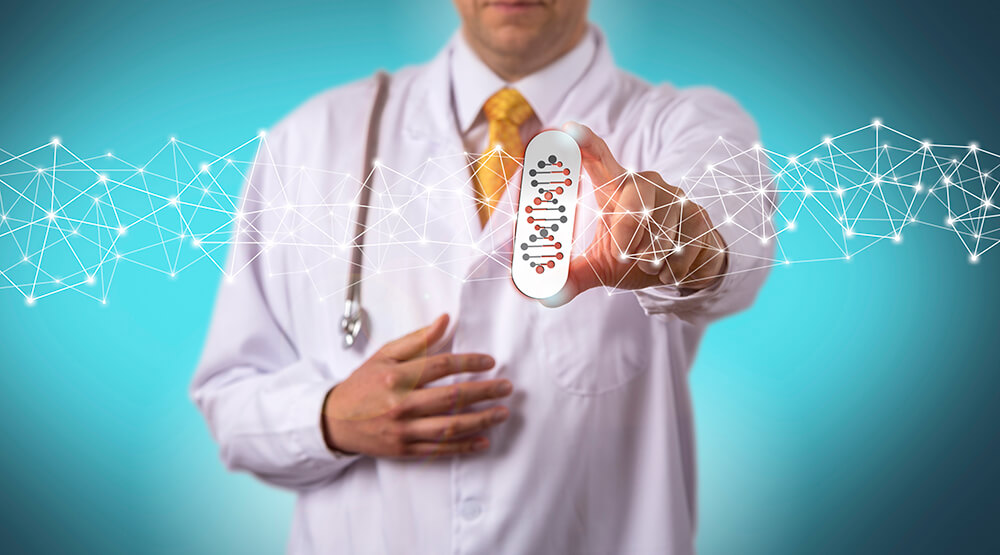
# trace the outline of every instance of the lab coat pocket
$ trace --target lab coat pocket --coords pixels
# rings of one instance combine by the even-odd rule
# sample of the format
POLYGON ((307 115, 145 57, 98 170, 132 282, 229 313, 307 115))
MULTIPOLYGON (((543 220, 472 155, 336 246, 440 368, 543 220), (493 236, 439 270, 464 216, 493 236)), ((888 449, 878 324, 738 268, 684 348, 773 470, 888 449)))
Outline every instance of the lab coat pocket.
POLYGON ((647 370, 653 337, 652 326, 633 295, 607 295, 602 291, 591 291, 578 297, 565 306, 555 309, 538 306, 538 337, 543 346, 540 350, 545 370, 561 389, 576 395, 598 395, 612 391, 624 385, 647 370))

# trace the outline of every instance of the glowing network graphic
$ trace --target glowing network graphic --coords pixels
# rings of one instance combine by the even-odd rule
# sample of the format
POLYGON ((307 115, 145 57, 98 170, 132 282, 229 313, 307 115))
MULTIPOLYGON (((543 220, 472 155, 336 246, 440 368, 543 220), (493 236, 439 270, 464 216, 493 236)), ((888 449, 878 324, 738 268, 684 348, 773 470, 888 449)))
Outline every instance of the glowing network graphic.
MULTIPOLYGON (((361 180, 348 174, 312 168, 282 168, 287 188, 324 186, 329 192, 323 204, 299 205, 280 197, 249 206, 240 199, 241 186, 251 174, 276 163, 256 154, 268 150, 267 135, 262 133, 220 156, 173 137, 148 160, 136 165, 112 154, 82 158, 56 139, 19 155, 0 149, 0 289, 21 295, 29 305, 58 293, 75 292, 105 303, 118 269, 129 263, 173 278, 196 263, 211 263, 230 280, 246 268, 226 267, 227 247, 265 212, 282 214, 279 229, 255 230, 266 248, 283 247, 299 252, 316 251, 328 259, 349 261, 350 232, 361 180), (338 222, 318 240, 314 222, 321 216, 338 222)), ((736 180, 752 193, 739 199, 746 203, 775 202, 759 214, 769 221, 742 228, 745 233, 776 246, 772 265, 849 259, 884 241, 901 242, 908 227, 925 226, 949 232, 974 264, 1000 242, 1000 217, 994 200, 1000 175, 1000 157, 975 145, 945 145, 919 140, 876 121, 868 125, 827 139, 794 156, 784 156, 760 146, 740 150, 721 137, 715 146, 732 159, 754 159, 771 171, 730 172, 724 158, 701 159, 676 184, 690 193, 688 198, 704 206, 728 194, 708 185, 721 178, 736 180), (811 233, 809 242, 788 240, 804 233, 811 233)), ((368 217, 389 233, 365 237, 366 249, 383 243, 424 245, 422 218, 441 217, 403 208, 413 200, 412 183, 424 183, 421 195, 474 194, 471 175, 451 176, 452 188, 423 182, 425 166, 401 172, 380 164, 367 179, 375 192, 368 217)), ((362 275, 407 269, 373 255, 367 257, 362 275)), ((412 265, 435 264, 441 254, 414 247, 412 265)), ((343 289, 315 291, 320 299, 343 294, 343 289)), ((475 155, 455 153, 473 168, 475 155)), ((296 272, 323 271, 305 262, 296 272)), ((443 247, 477 249, 476 245, 439 245, 443 247)), ((663 256, 683 244, 665 245, 663 256)), ((496 217, 515 219, 516 214, 499 212, 496 217)), ((424 165, 435 165, 441 160, 432 158, 424 165)))

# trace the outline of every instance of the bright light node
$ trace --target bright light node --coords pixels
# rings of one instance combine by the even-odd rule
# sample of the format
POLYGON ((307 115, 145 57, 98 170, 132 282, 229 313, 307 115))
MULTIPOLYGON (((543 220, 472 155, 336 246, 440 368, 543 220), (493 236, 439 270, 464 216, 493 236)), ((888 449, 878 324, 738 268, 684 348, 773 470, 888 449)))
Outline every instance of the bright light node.
POLYGON ((970 263, 974 264, 978 263, 979 259, 979 258, 978 254, 971 254, 969 258, 970 263))
POLYGON ((258 137, 262 138, 266 136, 266 130, 261 129, 261 130, 258 131, 258 137))
POLYGON ((874 184, 878 185, 882 183, 882 179, 881 176, 876 175, 873 180, 874 184))
POLYGON ((37 171, 37 173, 41 174, 45 172, 44 168, 38 168, 37 171))
POLYGON ((706 171, 711 172, 714 170, 714 166, 711 164, 707 164, 706 167, 706 171))
POLYGON ((929 149, 931 145, 931 143, 930 142, 925 140, 921 142, 921 148, 924 149, 929 149))
POLYGON ((946 219, 946 225, 952 227, 955 225, 955 221, 953 217, 949 217, 947 218, 946 219))
POLYGON ((170 278, 172 279, 176 278, 176 273, 174 272, 170 272, 169 275, 170 278))
POLYGON ((118 230, 117 229, 119 235, 125 235, 127 231, 127 228, 123 226, 121 227, 119 227, 118 230))
POLYGON ((794 165, 798 163, 797 157, 793 156, 792 156, 788 158, 789 163, 794 165))
POLYGON ((823 143, 828 145, 832 143, 832 138, 828 136, 824 136, 823 139, 823 143))
POLYGON ((974 151, 978 150, 979 146, 978 143, 973 142, 969 144, 969 149, 974 152, 974 151))
POLYGON ((201 172, 205 172, 207 171, 209 166, 208 165, 207 163, 201 163, 200 166, 200 170, 201 172))
POLYGON ((175 206, 178 204, 178 197, 171 197, 168 202, 169 202, 170 205, 175 206))
POLYGON ((102 305, 106 305, 107 303, 107 299, 103 297, 101 301, 102 305))
POLYGON ((86 284, 91 285, 95 284, 95 280, 94 276, 90 275, 88 275, 85 280, 86 284))
POLYGON ((951 180, 950 177, 945 176, 942 180, 945 184, 951 184, 951 180))
POLYGON ((894 242, 896 243, 900 243, 902 239, 901 235, 897 233, 898 234, 894 234, 893 239, 894 242))
POLYGON ((852 237, 854 236, 854 232, 852 228, 847 228, 845 231, 846 236, 848 237, 852 237))
POLYGON ((985 199, 982 204, 983 208, 988 209, 992 207, 993 206, 990 199, 985 199))
POLYGON ((882 124, 882 120, 878 118, 876 118, 872 120, 872 125, 876 127, 880 127, 882 124))
POLYGON ((26 305, 31 306, 35 304, 35 299, 34 297, 29 295, 25 299, 26 305))
POLYGON ((114 155, 110 151, 106 153, 106 157, 110 158, 114 155))
POLYGON ((106 175, 102 174, 99 177, 99 181, 103 183, 103 182, 107 182, 108 178, 106 175))
POLYGON ((226 159, 226 164, 231 164, 233 163, 232 159, 226 159))
POLYGON ((176 137, 171 136, 169 139, 169 140, 171 143, 175 143, 177 141, 176 137))
POLYGON ((142 173, 144 173, 145 169, 141 167, 137 169, 137 172, 141 174, 142 173))
POLYGON ((918 193, 922 192, 923 191, 923 187, 921 183, 917 183, 914 188, 915 192, 918 193))
POLYGON ((793 231, 797 228, 797 223, 793 220, 788 222, 787 223, 787 229, 793 231))
POLYGON ((53 212, 48 212, 47 215, 47 219, 50 221, 54 221, 56 218, 56 214, 53 212))
POLYGON ((803 192, 805 196, 810 196, 813 194, 813 190, 810 187, 806 186, 803 188, 803 192))
POLYGON ((61 143, 61 139, 58 137, 53 137, 51 140, 51 144, 54 146, 59 146, 61 143))
POLYGON ((116 260, 120 260, 122 257, 123 256, 119 253, 116 253, 115 256, 116 260))
POLYGON ((225 278, 225 282, 230 284, 234 282, 234 276, 232 275, 226 275, 225 278))
POLYGON ((844 189, 840 188, 842 187, 837 186, 835 189, 835 191, 838 196, 842 196, 844 193, 844 189))
POLYGON ((192 239, 192 247, 197 248, 199 248, 201 245, 201 241, 197 239, 192 239))
POLYGON ((790 263, 790 261, 786 259, 786 260, 783 261, 784 266, 785 265, 789 265, 790 263))
POLYGON ((761 143, 757 142, 755 142, 752 146, 753 150, 757 150, 757 151, 761 150, 762 146, 761 143))

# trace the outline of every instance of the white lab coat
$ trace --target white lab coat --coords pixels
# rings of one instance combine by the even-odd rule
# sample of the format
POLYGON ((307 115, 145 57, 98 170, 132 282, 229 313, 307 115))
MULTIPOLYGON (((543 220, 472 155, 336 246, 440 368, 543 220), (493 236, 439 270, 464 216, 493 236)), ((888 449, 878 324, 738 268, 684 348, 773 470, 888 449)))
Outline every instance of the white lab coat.
MULTIPOLYGON (((350 252, 339 247, 350 235, 352 202, 358 195, 358 175, 374 84, 369 79, 329 91, 306 103, 271 130, 244 191, 241 224, 226 272, 236 276, 221 287, 204 355, 192 385, 192 396, 204 414, 227 465, 299 494, 288 549, 294 553, 433 554, 691 553, 696 511, 693 425, 687 376, 707 322, 750 305, 770 265, 771 247, 757 238, 767 233, 770 192, 760 193, 762 175, 743 180, 724 176, 753 174, 713 146, 720 135, 743 150, 757 140, 756 126, 734 101, 713 90, 654 87, 616 69, 601 36, 599 45, 580 85, 573 89, 547 127, 575 119, 595 129, 626 167, 659 171, 669 182, 685 187, 693 166, 716 162, 716 178, 689 191, 719 224, 730 249, 729 274, 717 287, 683 297, 667 286, 636 292, 590 290, 562 308, 549 309, 518 294, 508 275, 518 178, 513 181, 488 227, 479 229, 463 146, 452 111, 448 66, 451 44, 428 64, 395 73, 381 125, 380 162, 369 219, 362 299, 371 317, 370 336, 363 348, 343 350, 339 325, 350 252), (491 353, 498 363, 487 377, 506 377, 515 384, 510 420, 490 431, 491 448, 485 454, 432 460, 391 460, 330 453, 319 431, 321 406, 328 389, 346 378, 381 344, 426 324, 445 311, 453 317, 447 337, 434 351, 491 353)), ((593 231, 594 219, 583 215, 576 230, 581 251, 593 231)), ((584 181, 581 201, 595 211, 584 181)))

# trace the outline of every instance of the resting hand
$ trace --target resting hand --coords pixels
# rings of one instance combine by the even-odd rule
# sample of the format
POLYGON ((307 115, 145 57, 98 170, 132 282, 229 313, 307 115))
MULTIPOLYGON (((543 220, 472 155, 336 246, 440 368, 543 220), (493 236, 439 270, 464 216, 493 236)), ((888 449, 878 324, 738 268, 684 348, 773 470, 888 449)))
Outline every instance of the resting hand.
POLYGON ((436 387, 425 387, 431 382, 450 375, 466 372, 483 372, 495 366, 492 357, 482 354, 442 354, 426 357, 427 347, 442 337, 448 324, 448 315, 443 315, 430 325, 386 344, 347 378, 331 390, 324 404, 323 414, 324 436, 329 448, 379 457, 403 457, 458 454, 482 451, 488 447, 488 440, 478 434, 506 419, 509 413, 507 408, 500 406, 474 412, 463 412, 471 404, 506 397, 512 392, 511 382, 503 379, 483 380, 436 387))

